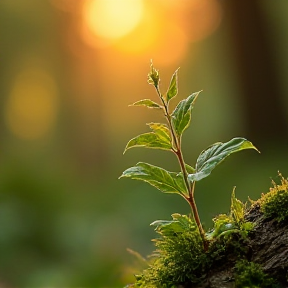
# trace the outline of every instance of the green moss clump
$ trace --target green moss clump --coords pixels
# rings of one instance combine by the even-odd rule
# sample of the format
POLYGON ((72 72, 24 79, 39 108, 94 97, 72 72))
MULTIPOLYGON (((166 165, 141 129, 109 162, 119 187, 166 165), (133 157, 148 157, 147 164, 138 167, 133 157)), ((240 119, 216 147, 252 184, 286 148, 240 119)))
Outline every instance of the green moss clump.
POLYGON ((269 288, 276 287, 273 279, 268 277, 268 275, 264 273, 260 265, 256 263, 247 261, 248 260, 241 260, 236 263, 235 270, 235 288, 269 288))
POLYGON ((219 238, 227 238, 231 235, 236 233, 240 235, 244 239, 246 239, 249 233, 253 228, 254 224, 245 220, 246 207, 246 203, 244 203, 237 199, 235 195, 235 186, 231 196, 231 203, 230 214, 220 214, 216 217, 212 219, 214 223, 213 229, 206 234, 207 240, 211 240, 219 238))
POLYGON ((263 194, 260 200, 260 204, 261 210, 264 214, 267 217, 271 217, 276 218, 278 222, 284 221, 288 221, 288 180, 286 179, 279 173, 279 175, 281 178, 281 183, 282 184, 278 185, 273 181, 272 182, 273 186, 267 194, 263 194))
POLYGON ((153 255, 154 260, 147 269, 143 271, 141 275, 136 275, 136 283, 131 287, 168 288, 176 287, 181 284, 184 285, 187 283, 198 283, 202 281, 207 267, 207 257, 205 252, 204 252, 202 240, 196 225, 191 219, 184 215, 173 214, 173 221, 157 221, 151 224, 155 226, 158 225, 156 231, 160 236, 159 238, 154 240, 157 249, 153 255))
POLYGON ((245 221, 244 217, 246 205, 236 198, 233 189, 231 200, 231 210, 229 215, 221 214, 214 218, 214 227, 206 236, 209 243, 209 247, 205 249, 204 244, 195 221, 185 215, 181 215, 176 213, 172 215, 173 221, 162 220, 156 221, 151 224, 160 237, 153 240, 157 250, 151 256, 148 262, 149 266, 136 276, 136 283, 128 287, 153 288, 172 288, 182 286, 189 287, 193 284, 199 284, 205 279, 210 268, 217 263, 228 261, 228 255, 233 254, 236 258, 243 257, 247 254, 247 247, 246 242, 248 233, 253 229, 253 223, 245 221))

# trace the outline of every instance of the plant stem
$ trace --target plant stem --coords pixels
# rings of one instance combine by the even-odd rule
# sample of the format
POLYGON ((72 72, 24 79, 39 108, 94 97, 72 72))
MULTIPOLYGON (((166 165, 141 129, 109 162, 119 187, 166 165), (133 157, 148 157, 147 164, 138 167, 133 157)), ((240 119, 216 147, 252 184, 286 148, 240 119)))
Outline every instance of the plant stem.
POLYGON ((208 249, 208 243, 205 234, 205 232, 202 226, 199 215, 197 207, 195 202, 194 193, 196 181, 193 181, 192 186, 189 192, 189 197, 186 198, 192 210, 194 218, 199 230, 203 243, 205 251, 208 249))
POLYGON ((205 234, 205 232, 202 226, 199 215, 194 196, 195 180, 191 185, 188 179, 188 174, 185 165, 184 157, 183 156, 181 146, 181 138, 176 136, 176 133, 174 129, 171 121, 171 117, 169 111, 168 105, 163 98, 158 86, 155 86, 158 95, 163 105, 164 109, 164 114, 167 120, 169 128, 171 132, 172 139, 174 148, 173 149, 174 154, 176 155, 178 159, 185 184, 186 188, 188 192, 188 196, 182 195, 189 204, 191 208, 193 216, 199 231, 201 237, 203 242, 205 252, 208 248, 208 243, 205 234))
MULTIPOLYGON (((179 149, 180 144, 179 144, 172 125, 171 121, 170 112, 169 114, 169 109, 168 105, 163 98, 163 97, 158 87, 159 86, 155 86, 157 93, 163 105, 164 109, 164 116, 166 117, 171 134, 171 135, 173 139, 173 145, 176 149, 177 152, 179 149)), ((173 152, 175 152, 174 149, 173 152)))
POLYGON ((190 197, 191 186, 189 181, 188 180, 188 174, 185 165, 185 163, 181 149, 181 147, 177 147, 177 151, 174 152, 176 155, 178 159, 179 165, 180 163, 181 171, 182 171, 185 184, 190 197))
POLYGON ((183 175, 186 187, 189 192, 189 196, 185 197, 186 200, 189 204, 191 208, 194 219, 199 230, 200 235, 202 239, 205 251, 208 249, 208 243, 205 234, 205 232, 202 226, 199 215, 194 196, 195 185, 196 183, 194 180, 191 186, 188 180, 188 175, 187 171, 185 167, 185 163, 183 157, 181 149, 179 146, 179 150, 175 152, 177 156, 183 175))

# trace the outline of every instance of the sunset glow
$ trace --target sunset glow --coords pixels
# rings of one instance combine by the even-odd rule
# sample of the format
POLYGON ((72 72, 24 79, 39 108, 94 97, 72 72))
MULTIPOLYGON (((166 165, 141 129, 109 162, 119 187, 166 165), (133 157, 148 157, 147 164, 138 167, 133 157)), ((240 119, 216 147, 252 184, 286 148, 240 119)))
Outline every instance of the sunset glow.
POLYGON ((99 37, 108 40, 114 40, 122 37, 129 33, 137 26, 141 19, 143 12, 143 5, 142 0, 87 0, 83 7, 83 12, 84 20, 90 31, 99 37))

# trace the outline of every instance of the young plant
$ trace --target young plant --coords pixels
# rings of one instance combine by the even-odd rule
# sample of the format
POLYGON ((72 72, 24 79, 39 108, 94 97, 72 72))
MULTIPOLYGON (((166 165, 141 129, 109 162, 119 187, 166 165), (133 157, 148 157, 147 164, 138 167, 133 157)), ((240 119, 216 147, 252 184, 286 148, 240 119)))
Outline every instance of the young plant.
POLYGON ((231 196, 231 203, 230 214, 220 214, 213 219, 214 225, 213 229, 205 234, 208 240, 216 239, 222 237, 227 237, 233 233, 237 233, 241 235, 244 239, 247 238, 248 233, 252 230, 254 226, 253 223, 245 220, 246 203, 243 203, 235 197, 235 186, 231 196))
POLYGON ((165 193, 176 193, 183 197, 189 204, 192 210, 192 214, 201 236, 205 250, 208 248, 208 241, 201 223, 194 197, 195 187, 196 182, 201 180, 209 176, 213 169, 231 154, 244 149, 254 149, 258 151, 251 142, 243 138, 234 138, 226 143, 218 142, 212 145, 201 152, 197 159, 194 167, 188 164, 184 159, 182 148, 182 136, 184 132, 190 125, 193 107, 201 91, 192 94, 178 103, 171 113, 169 105, 171 101, 178 95, 178 69, 173 73, 167 93, 163 94, 160 90, 160 78, 158 70, 156 70, 151 61, 151 70, 148 76, 148 83, 155 87, 160 103, 155 102, 149 99, 146 99, 135 102, 132 106, 144 106, 161 111, 166 119, 167 124, 157 123, 149 123, 148 125, 152 131, 137 136, 129 141, 125 148, 124 153, 130 148, 141 147, 166 150, 174 153, 178 160, 180 166, 181 172, 170 172, 162 168, 144 162, 140 162, 124 171, 120 178, 124 177, 144 181, 155 187, 165 193))

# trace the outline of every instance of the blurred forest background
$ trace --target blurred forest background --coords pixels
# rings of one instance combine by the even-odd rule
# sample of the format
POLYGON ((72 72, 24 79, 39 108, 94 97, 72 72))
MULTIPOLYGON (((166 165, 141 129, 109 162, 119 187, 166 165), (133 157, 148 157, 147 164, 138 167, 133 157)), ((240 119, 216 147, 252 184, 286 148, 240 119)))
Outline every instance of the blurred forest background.
POLYGON ((0 142, 0 284, 2 288, 29 287, 121 287, 133 280, 133 257, 125 250, 129 247, 145 256, 152 252, 153 246, 150 240, 156 235, 149 224, 156 219, 169 219, 174 212, 189 214, 189 206, 177 195, 165 195, 145 183, 118 178, 124 170, 139 161, 145 161, 172 171, 180 171, 173 154, 145 149, 134 149, 122 155, 125 145, 129 139, 148 130, 145 123, 162 120, 156 111, 127 105, 144 98, 157 99, 155 92, 146 82, 151 59, 160 71, 162 90, 166 91, 171 75, 180 66, 178 100, 203 89, 194 109, 191 128, 184 135, 183 145, 185 159, 194 165, 197 155, 210 144, 237 136, 247 137, 262 153, 247 151, 234 155, 213 172, 211 176, 197 184, 196 199, 205 228, 211 227, 212 219, 216 214, 229 212, 231 189, 237 185, 236 194, 242 200, 257 199, 261 193, 269 190, 271 179, 277 180, 277 171, 288 177, 288 32, 288 1, 255 0, 251 1, 207 0, 0 0, 0 91, 1 97, 0 142))

